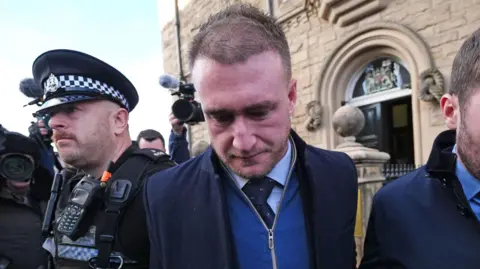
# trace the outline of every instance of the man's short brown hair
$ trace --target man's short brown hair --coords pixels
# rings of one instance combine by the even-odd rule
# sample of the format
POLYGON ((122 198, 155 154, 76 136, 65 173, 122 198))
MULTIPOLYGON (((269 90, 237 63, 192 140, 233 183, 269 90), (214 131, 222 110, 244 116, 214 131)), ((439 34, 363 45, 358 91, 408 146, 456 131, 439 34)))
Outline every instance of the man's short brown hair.
POLYGON ((464 42, 456 56, 453 63, 451 77, 451 83, 449 93, 456 95, 464 108, 467 107, 469 99, 474 92, 474 90, 480 88, 480 29, 478 29, 464 42))
POLYGON ((246 61, 250 57, 271 50, 278 52, 284 65, 288 80, 291 76, 291 61, 288 43, 284 32, 280 25, 277 24, 274 19, 257 8, 249 4, 234 4, 215 14, 209 17, 208 21, 200 27, 198 32, 194 37, 190 47, 189 56, 189 60, 190 68, 192 69, 196 59, 200 56, 204 56, 222 64, 232 64, 246 61))

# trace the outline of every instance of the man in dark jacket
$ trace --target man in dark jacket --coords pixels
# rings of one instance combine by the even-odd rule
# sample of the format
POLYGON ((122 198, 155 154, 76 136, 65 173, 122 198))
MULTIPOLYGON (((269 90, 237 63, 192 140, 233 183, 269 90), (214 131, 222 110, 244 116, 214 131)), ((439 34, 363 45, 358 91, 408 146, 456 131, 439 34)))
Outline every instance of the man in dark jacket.
POLYGON ((112 66, 90 55, 78 51, 68 50, 52 50, 39 55, 32 66, 35 82, 45 90, 44 102, 37 112, 37 117, 50 117, 49 126, 53 131, 52 139, 62 160, 67 164, 83 172, 78 176, 66 178, 62 185, 57 211, 53 233, 45 242, 44 247, 52 254, 56 269, 113 268, 143 269, 148 268, 149 256, 149 240, 146 230, 145 211, 142 190, 145 179, 157 171, 169 168, 175 165, 164 152, 151 149, 140 149, 133 144, 129 132, 129 113, 138 105, 139 97, 134 86, 125 76, 112 66))
POLYGON ((211 147, 205 153, 174 168, 156 174, 148 180, 145 190, 148 226, 151 245, 150 268, 161 269, 184 269, 188 268, 211 269, 262 269, 266 268, 327 269, 355 269, 354 223, 356 214, 357 188, 356 169, 351 159, 344 153, 323 150, 307 145, 291 128, 290 118, 293 114, 296 100, 296 80, 292 79, 289 49, 284 33, 273 19, 250 5, 233 5, 213 16, 199 30, 192 43, 190 57, 193 82, 199 94, 211 140, 211 147))
POLYGON ((38 193, 32 192, 32 187, 35 182, 49 181, 51 178, 41 178, 45 174, 37 173, 39 169, 43 169, 40 165, 40 149, 34 140, 21 134, 7 131, 3 132, 0 129, 0 140, 4 140, 0 145, 0 264, 4 266, 8 262, 7 269, 29 269, 46 268, 47 262, 47 252, 42 248, 43 238, 40 227, 41 227, 46 201, 38 197, 38 193))
POLYGON ((360 269, 396 268, 421 269, 449 269, 453 268, 472 269, 480 268, 480 256, 477 251, 480 247, 480 125, 476 123, 480 115, 480 30, 478 30, 464 42, 453 63, 449 93, 443 96, 440 103, 449 131, 443 132, 436 138, 427 165, 387 185, 375 195, 365 243, 364 257, 360 269))

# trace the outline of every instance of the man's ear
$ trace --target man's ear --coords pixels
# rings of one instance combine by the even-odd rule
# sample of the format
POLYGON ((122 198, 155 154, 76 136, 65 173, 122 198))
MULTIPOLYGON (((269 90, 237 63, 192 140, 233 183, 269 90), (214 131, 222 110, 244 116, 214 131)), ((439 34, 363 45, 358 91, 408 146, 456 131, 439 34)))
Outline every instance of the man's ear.
POLYGON ((128 126, 129 114, 127 110, 123 108, 118 109, 112 113, 112 128, 115 135, 119 135, 128 130, 128 126))
POLYGON ((448 94, 444 94, 441 99, 440 101, 440 105, 444 118, 446 127, 451 130, 455 130, 457 127, 457 119, 459 111, 458 108, 458 98, 454 95, 448 94))
POLYGON ((289 102, 289 113, 292 118, 293 116, 297 99, 297 81, 294 79, 292 79, 289 83, 289 90, 288 94, 289 102))

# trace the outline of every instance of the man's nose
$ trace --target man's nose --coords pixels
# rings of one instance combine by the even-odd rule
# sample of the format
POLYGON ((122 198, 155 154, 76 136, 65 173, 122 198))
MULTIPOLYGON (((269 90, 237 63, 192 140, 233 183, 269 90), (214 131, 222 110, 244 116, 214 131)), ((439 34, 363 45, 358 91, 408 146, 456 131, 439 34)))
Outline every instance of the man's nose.
POLYGON ((49 127, 54 130, 57 130, 66 128, 67 118, 66 120, 66 115, 63 114, 65 113, 56 113, 52 115, 51 116, 49 122, 49 127))
POLYGON ((233 147, 240 151, 250 151, 254 146, 256 142, 256 138, 253 134, 253 131, 251 127, 249 127, 248 121, 245 120, 240 118, 236 120, 233 124, 233 147))

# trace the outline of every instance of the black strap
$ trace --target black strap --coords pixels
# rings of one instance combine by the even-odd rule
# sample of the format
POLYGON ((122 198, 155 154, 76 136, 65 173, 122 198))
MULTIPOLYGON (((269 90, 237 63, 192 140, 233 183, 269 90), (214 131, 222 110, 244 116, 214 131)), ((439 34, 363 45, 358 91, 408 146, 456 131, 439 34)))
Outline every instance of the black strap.
POLYGON ((109 181, 110 184, 107 189, 105 203, 106 207, 104 228, 99 237, 98 244, 98 255, 95 264, 96 268, 119 268, 120 264, 115 267, 111 267, 112 263, 123 263, 122 257, 115 259, 111 259, 111 254, 114 244, 120 216, 122 211, 137 194, 143 184, 145 177, 145 173, 148 167, 153 163, 159 162, 163 159, 169 161, 168 155, 159 150, 147 149, 140 149, 133 152, 131 157, 114 173, 109 181))

